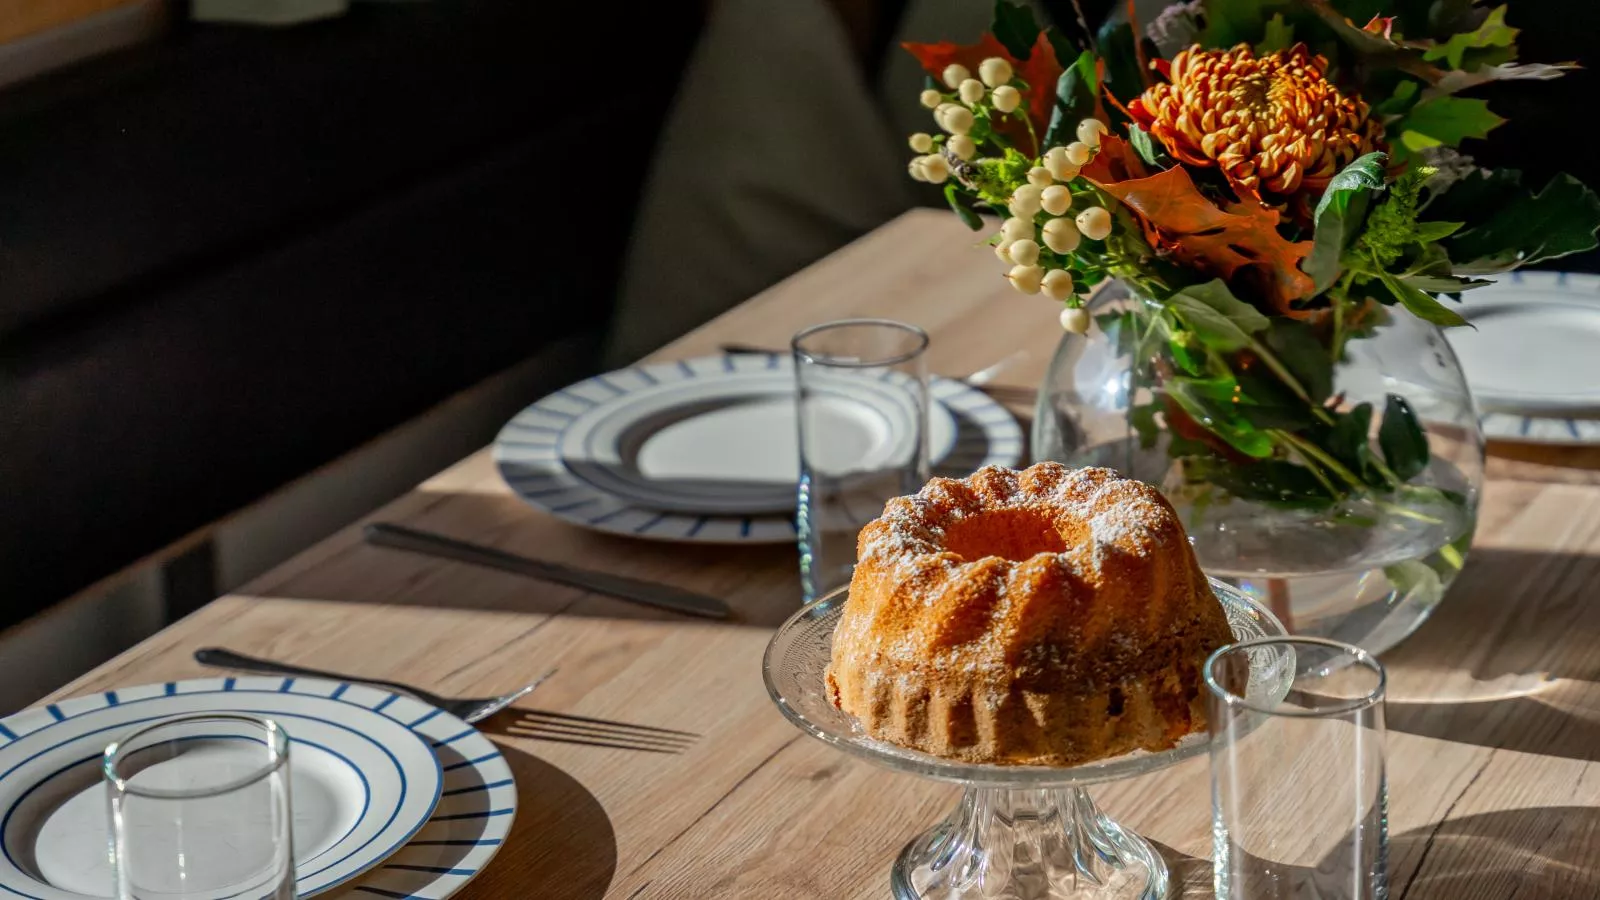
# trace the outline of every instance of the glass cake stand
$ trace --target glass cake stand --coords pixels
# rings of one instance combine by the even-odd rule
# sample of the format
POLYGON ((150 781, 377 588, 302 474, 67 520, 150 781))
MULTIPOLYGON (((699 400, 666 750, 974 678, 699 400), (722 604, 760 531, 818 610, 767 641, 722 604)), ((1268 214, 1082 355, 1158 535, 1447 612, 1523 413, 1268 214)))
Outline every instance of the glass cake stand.
MULTIPOLYGON (((1148 841, 1112 820, 1092 802, 1085 787, 1156 771, 1205 751, 1207 735, 1194 734, 1160 754, 1141 751, 1069 768, 970 764, 943 759, 868 738, 852 717, 833 706, 824 687, 824 673, 831 656, 832 637, 848 592, 842 588, 804 607, 778 630, 766 650, 763 670, 768 692, 783 714, 802 731, 837 748, 895 771, 963 785, 966 791, 957 807, 941 822, 906 846, 892 867, 891 880, 895 900, 1065 900, 1119 898, 1161 900, 1168 895, 1167 866, 1148 841)), ((1211 580, 1237 640, 1286 634, 1284 628, 1271 613, 1225 583, 1211 580)), ((1264 655, 1251 679, 1279 681, 1294 674, 1264 655)))

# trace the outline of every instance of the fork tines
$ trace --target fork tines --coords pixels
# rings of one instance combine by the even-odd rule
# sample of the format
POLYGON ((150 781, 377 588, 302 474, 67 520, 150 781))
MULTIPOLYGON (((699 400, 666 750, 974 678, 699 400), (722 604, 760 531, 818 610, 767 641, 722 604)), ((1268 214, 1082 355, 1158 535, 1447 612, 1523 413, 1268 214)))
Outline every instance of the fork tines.
POLYGON ((687 749, 698 739, 698 735, 689 732, 537 710, 519 710, 519 718, 507 727, 507 735, 532 739, 638 751, 675 754, 687 749))

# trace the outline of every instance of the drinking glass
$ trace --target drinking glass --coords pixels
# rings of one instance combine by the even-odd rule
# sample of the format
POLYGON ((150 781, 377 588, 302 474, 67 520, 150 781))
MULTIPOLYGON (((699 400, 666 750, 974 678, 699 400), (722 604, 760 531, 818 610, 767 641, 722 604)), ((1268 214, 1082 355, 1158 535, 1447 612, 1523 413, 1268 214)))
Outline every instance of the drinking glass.
POLYGON ((1221 648, 1208 659, 1203 673, 1209 696, 1215 895, 1220 900, 1383 900, 1387 895, 1387 797, 1384 750, 1385 670, 1373 656, 1356 646, 1310 637, 1256 639, 1221 648))
POLYGON ((200 714, 161 721, 129 734, 106 748, 102 770, 109 787, 116 900, 291 900, 295 897, 288 737, 282 728, 272 720, 232 714, 200 714))
POLYGON ((881 514, 887 499, 917 491, 928 478, 928 393, 924 353, 930 341, 926 333, 912 325, 882 319, 853 319, 825 323, 802 330, 792 340, 798 392, 797 414, 801 471, 798 492, 797 527, 804 598, 808 602, 850 581, 856 555, 856 538, 861 527, 881 514))

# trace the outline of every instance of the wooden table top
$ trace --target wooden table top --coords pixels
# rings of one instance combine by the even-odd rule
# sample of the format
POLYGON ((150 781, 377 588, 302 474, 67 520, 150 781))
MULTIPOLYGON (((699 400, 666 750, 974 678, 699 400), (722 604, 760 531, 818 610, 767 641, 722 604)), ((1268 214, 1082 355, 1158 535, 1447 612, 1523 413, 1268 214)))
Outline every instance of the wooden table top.
MULTIPOLYGON (((885 898, 890 863, 905 843, 948 811, 957 789, 879 770, 802 736, 775 711, 762 686, 759 662, 773 627, 798 607, 797 560, 791 547, 702 547, 631 541, 572 528, 525 506, 500 482, 484 449, 371 516, 526 553, 695 588, 724 598, 739 612, 736 624, 699 622, 507 574, 365 546, 355 526, 329 538, 234 594, 227 595, 61 690, 52 699, 121 686, 214 674, 191 661, 192 650, 210 644, 301 664, 411 682, 446 695, 481 696, 517 687, 554 665, 561 671, 523 703, 534 708, 692 731, 701 737, 687 754, 663 755, 538 741, 491 724, 517 778, 521 805, 510 841, 484 874, 458 895, 462 900, 702 898, 885 898)), ((1398 899, 1600 898, 1600 601, 1600 463, 1591 452, 1521 450, 1493 460, 1477 538, 1465 572, 1429 623, 1384 659, 1390 670, 1391 880, 1398 899)), ((882 315, 917 323, 931 332, 930 370, 961 375, 1024 347, 1031 355, 1000 380, 1036 386, 1059 334, 1055 304, 1011 292, 990 254, 947 212, 905 215, 660 351, 662 360, 714 352, 722 340, 781 345, 802 325, 853 315, 882 315)), ((1204 758, 1093 791, 1107 812, 1159 844, 1188 896, 1209 896, 1209 793, 1204 758)))

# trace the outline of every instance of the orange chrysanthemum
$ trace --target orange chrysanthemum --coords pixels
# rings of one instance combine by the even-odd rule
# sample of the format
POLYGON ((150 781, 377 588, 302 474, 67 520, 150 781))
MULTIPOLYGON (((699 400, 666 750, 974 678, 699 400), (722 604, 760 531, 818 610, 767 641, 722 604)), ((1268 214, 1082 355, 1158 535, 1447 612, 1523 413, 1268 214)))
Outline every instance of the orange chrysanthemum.
POLYGON ((1183 49, 1170 63, 1156 63, 1169 80, 1148 89, 1127 107, 1133 119, 1158 139, 1177 160, 1192 166, 1216 166, 1239 194, 1277 202, 1302 193, 1319 194, 1342 167, 1364 153, 1382 148, 1382 124, 1370 117, 1367 103, 1341 93, 1325 76, 1327 61, 1300 45, 1257 58, 1248 45, 1242 44, 1230 50, 1183 49))

